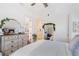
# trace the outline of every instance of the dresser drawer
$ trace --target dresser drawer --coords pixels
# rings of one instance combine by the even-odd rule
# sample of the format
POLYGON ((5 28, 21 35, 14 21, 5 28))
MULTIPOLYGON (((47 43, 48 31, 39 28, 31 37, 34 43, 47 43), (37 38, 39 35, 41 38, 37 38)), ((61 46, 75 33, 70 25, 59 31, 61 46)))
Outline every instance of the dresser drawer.
POLYGON ((3 50, 5 43, 4 37, 2 37, 1 44, 1 52, 3 50))
POLYGON ((22 42, 19 42, 18 44, 18 48, 21 48, 22 46, 22 42))
POLYGON ((28 41, 28 39, 26 38, 21 39, 24 41, 28 41))
POLYGON ((17 47, 19 45, 17 43, 13 42, 14 43, 10 42, 9 43, 7 42, 8 43, 3 46, 3 50, 7 50, 13 48, 13 47, 17 47))
POLYGON ((5 53, 4 54, 4 55, 8 55, 12 53, 18 49, 18 48, 14 46, 10 46, 10 49, 9 47, 1 52, 5 53))
POLYGON ((12 53, 16 51, 18 48, 17 47, 13 47, 11 50, 12 53))
POLYGON ((22 46, 28 45, 27 44, 27 43, 23 43, 22 46))
POLYGON ((4 46, 2 51, 3 51, 11 49, 11 46, 13 45, 6 45, 4 46))
POLYGON ((8 36, 3 36, 1 42, 1 51, 2 51, 4 55, 8 55, 14 52, 18 49, 26 45, 27 45, 27 40, 29 39, 25 39, 28 37, 25 35, 12 35, 8 36))
POLYGON ((13 47, 17 47, 18 49, 18 44, 17 43, 13 43, 11 46, 13 49, 13 47))
POLYGON ((11 47, 13 48, 3 51, 4 55, 8 56, 9 55, 17 50, 17 47, 11 47))
POLYGON ((27 45, 27 40, 23 40, 22 43, 23 46, 27 45))
POLYGON ((27 45, 27 41, 25 40, 23 40, 22 43, 26 43, 27 45))
POLYGON ((10 36, 4 36, 4 40, 7 41, 11 41, 12 39, 12 37, 10 36))
POLYGON ((10 41, 5 41, 4 44, 7 45, 11 45, 13 43, 10 41))
POLYGON ((18 40, 18 35, 17 37, 16 35, 12 37, 12 40, 18 40))
POLYGON ((9 50, 6 50, 2 53, 5 53, 3 54, 7 56, 11 54, 11 52, 12 54, 11 49, 7 49, 9 50))
POLYGON ((18 46, 19 48, 22 47, 22 40, 19 40, 18 42, 18 46))

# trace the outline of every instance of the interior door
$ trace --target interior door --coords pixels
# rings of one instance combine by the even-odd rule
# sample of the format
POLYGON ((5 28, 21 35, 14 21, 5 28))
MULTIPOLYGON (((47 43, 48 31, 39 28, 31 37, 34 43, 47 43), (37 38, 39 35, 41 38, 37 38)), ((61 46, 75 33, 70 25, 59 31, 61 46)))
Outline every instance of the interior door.
POLYGON ((41 18, 39 17, 38 17, 35 22, 35 29, 38 41, 39 40, 44 39, 44 36, 42 26, 43 22, 41 18))

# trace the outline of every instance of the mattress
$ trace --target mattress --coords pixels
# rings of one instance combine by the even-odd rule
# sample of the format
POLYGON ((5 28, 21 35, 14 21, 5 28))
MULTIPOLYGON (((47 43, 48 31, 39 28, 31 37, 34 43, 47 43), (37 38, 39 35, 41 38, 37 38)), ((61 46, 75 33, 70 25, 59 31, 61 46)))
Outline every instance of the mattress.
POLYGON ((10 55, 11 56, 71 56, 71 53, 69 49, 68 48, 68 43, 56 41, 44 40, 40 40, 38 41, 33 43, 25 46, 22 48, 21 48, 15 52, 10 55))

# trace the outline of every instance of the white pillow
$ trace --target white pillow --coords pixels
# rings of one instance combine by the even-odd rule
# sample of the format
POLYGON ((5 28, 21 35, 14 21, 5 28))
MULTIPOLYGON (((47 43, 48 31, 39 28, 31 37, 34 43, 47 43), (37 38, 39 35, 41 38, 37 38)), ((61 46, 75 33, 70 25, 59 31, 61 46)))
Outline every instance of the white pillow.
POLYGON ((79 47, 77 47, 73 49, 72 54, 74 56, 79 56, 79 47))

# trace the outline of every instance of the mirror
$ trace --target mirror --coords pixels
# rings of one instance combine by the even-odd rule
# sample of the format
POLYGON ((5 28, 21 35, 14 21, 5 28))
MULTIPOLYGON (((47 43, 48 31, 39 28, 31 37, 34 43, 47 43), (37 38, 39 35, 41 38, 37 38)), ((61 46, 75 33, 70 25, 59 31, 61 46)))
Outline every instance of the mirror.
POLYGON ((55 24, 53 23, 46 23, 43 25, 44 33, 44 39, 46 40, 50 40, 51 36, 53 40, 53 36, 55 31, 55 24))
POLYGON ((11 20, 5 23, 5 25, 3 27, 3 32, 6 34, 12 34, 16 33, 23 32, 23 28, 24 29, 18 21, 13 19, 14 20, 11 20))

